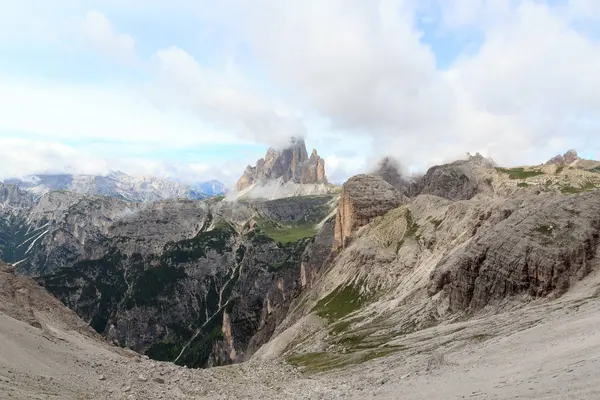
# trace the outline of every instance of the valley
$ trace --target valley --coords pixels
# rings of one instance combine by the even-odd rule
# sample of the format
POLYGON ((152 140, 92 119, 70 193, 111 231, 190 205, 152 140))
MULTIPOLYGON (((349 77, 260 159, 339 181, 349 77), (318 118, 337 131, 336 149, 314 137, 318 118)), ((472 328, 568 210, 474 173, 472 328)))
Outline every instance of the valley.
POLYGON ((506 398, 507 394, 544 398, 568 390, 586 398, 600 390, 588 377, 593 368, 600 338, 594 332, 600 287, 600 163, 580 158, 573 151, 541 165, 503 168, 478 154, 431 168, 422 176, 404 176, 388 158, 369 174, 356 174, 339 187, 326 182, 324 161, 314 151, 309 158, 303 141, 294 139, 286 150, 271 150, 238 181, 238 192, 203 200, 175 199, 145 202, 66 191, 49 191, 40 197, 15 185, 0 185, 0 248, 6 274, 17 287, 5 290, 11 308, 1 309, 3 337, 15 344, 15 354, 0 353, 0 385, 8 378, 20 382, 14 398, 36 398, 32 385, 48 377, 47 390, 75 398, 203 398, 393 398, 400 390, 410 398, 506 398), (13 359, 33 345, 48 349, 48 360, 66 360, 64 370, 49 375, 41 369, 29 373, 13 359), (43 302, 22 301, 15 293, 31 295, 53 298, 52 318, 42 318, 43 302), (82 381, 74 385, 63 377, 76 373, 76 365, 82 365, 82 381), (64 314, 70 319, 58 328, 53 318, 64 314), (25 304, 29 312, 15 315, 25 304))

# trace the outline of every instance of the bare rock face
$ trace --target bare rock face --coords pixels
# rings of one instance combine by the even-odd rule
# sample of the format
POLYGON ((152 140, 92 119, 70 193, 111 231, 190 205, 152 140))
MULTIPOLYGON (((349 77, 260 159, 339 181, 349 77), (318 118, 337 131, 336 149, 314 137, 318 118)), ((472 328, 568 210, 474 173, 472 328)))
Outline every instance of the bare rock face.
POLYGON ((306 184, 327 183, 325 172, 324 160, 318 155, 315 149, 309 158, 304 141, 304 139, 292 138, 288 147, 282 150, 277 150, 273 148, 269 148, 264 159, 262 158, 258 160, 256 166, 248 166, 242 176, 238 181, 236 186, 238 191, 241 191, 255 183, 275 180, 282 177, 283 182, 287 182, 291 181, 299 184, 306 184))
MULTIPOLYGON (((501 221, 478 233, 463 250, 454 254, 440 264, 433 275, 433 293, 442 289, 448 294, 451 310, 479 310, 494 302, 499 302, 516 295, 527 295, 533 298, 541 297, 551 294, 559 295, 565 292, 572 284, 600 266, 600 198, 597 193, 588 193, 580 195, 516 200, 509 201, 499 213, 501 221)), ((490 218, 498 217, 491 214, 490 218)))
POLYGON ((396 189, 391 185, 380 178, 372 175, 361 174, 351 178, 343 185, 336 218, 334 237, 334 250, 338 250, 346 246, 348 239, 355 230, 371 222, 375 217, 380 216, 397 207, 405 201, 405 197, 396 189))
POLYGON ((493 161, 484 157, 478 153, 474 155, 469 155, 468 160, 460 160, 447 164, 431 167, 424 176, 411 187, 410 192, 411 197, 421 194, 428 194, 437 196, 452 200, 465 200, 470 199, 477 194, 485 183, 480 181, 477 176, 476 169, 481 168, 493 168, 495 164, 493 161))

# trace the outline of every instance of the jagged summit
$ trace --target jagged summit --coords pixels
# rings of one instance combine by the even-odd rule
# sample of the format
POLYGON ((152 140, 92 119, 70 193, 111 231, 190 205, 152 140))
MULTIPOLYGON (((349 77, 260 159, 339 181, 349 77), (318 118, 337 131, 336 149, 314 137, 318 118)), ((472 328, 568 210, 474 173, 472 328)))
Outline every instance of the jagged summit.
POLYGON ((494 160, 488 157, 485 157, 478 152, 476 152, 474 156, 469 153, 467 153, 467 162, 468 162, 476 166, 484 168, 493 168, 497 166, 497 165, 494 160))
POLYGON ((327 183, 327 179, 325 173, 325 162, 314 148, 309 158, 303 138, 292 137, 287 147, 278 150, 272 147, 268 149, 265 157, 258 160, 255 166, 248 166, 242 176, 238 181, 236 187, 240 192, 256 183, 264 184, 281 178, 282 183, 292 182, 298 184, 316 184, 327 183))
POLYGON ((600 171, 600 161, 589 159, 583 158, 579 156, 576 150, 572 149, 561 155, 559 154, 547 161, 544 165, 554 165, 558 167, 568 167, 583 170, 598 172, 600 171))
POLYGON ((562 155, 559 154, 552 158, 546 162, 547 165, 551 164, 562 165, 570 165, 581 159, 578 155, 577 151, 573 149, 571 149, 562 155))

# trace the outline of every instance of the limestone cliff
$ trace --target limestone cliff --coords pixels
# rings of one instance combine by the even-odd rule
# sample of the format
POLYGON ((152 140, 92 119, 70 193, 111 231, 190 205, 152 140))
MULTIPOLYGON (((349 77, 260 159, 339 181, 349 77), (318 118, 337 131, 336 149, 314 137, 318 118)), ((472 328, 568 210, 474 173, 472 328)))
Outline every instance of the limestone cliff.
POLYGON ((262 158, 258 160, 255 166, 248 166, 242 176, 238 181, 236 186, 238 191, 242 191, 255 183, 262 183, 275 180, 281 178, 282 182, 293 182, 299 184, 314 184, 327 183, 327 179, 325 173, 325 160, 319 156, 316 150, 313 150, 309 158, 306 148, 304 140, 297 138, 291 138, 289 147, 279 150, 273 148, 269 148, 264 159, 262 158))
POLYGON ((480 170, 489 170, 495 166, 493 161, 484 157, 478 153, 474 155, 468 154, 467 160, 460 160, 450 163, 431 167, 423 177, 411 185, 409 195, 413 197, 419 194, 430 194, 446 198, 452 200, 463 200, 470 199, 478 193, 484 191, 489 185, 481 176, 480 170))
POLYGON ((351 178, 343 185, 336 217, 334 237, 334 249, 338 250, 344 247, 353 232, 360 227, 368 224, 376 217, 383 215, 390 210, 399 206, 406 198, 390 184, 375 176, 371 175, 361 174, 351 178))
POLYGON ((336 215, 334 256, 310 287, 304 291, 285 321, 277 330, 278 336, 263 348, 257 357, 284 355, 301 366, 318 366, 320 371, 359 359, 369 359, 407 348, 404 338, 414 332, 430 327, 525 307, 534 299, 536 305, 561 297, 566 293, 597 297, 600 263, 600 177, 598 173, 577 168, 544 168, 540 167, 496 168, 491 161, 477 155, 464 160, 432 168, 418 184, 419 192, 409 199, 402 199, 394 188, 376 177, 361 175, 352 178, 344 185, 336 215))

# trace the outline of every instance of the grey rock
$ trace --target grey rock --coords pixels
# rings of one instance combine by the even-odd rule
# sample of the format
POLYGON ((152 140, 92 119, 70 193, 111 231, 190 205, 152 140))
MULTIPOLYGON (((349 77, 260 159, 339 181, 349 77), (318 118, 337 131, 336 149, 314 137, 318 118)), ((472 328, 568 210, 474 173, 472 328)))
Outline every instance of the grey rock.
POLYGON ((291 138, 289 146, 280 150, 269 148, 264 159, 259 159, 254 167, 248 166, 242 176, 238 181, 236 187, 239 192, 256 183, 262 183, 280 178, 285 182, 293 182, 301 184, 327 183, 327 179, 325 175, 325 170, 324 159, 318 156, 315 149, 309 158, 304 140, 300 138, 291 138))
POLYGON ((402 175, 399 163, 394 159, 390 157, 384 157, 378 164, 377 168, 371 174, 376 176, 387 182, 400 191, 403 195, 408 195, 409 193, 411 181, 402 175))
POLYGON ((437 267, 432 279, 432 294, 443 289, 449 296, 451 310, 467 309, 478 310, 493 302, 497 302, 518 294, 526 294, 533 298, 542 297, 552 293, 559 295, 567 290, 572 280, 580 279, 588 274, 593 266, 599 262, 598 245, 600 241, 600 196, 595 192, 581 195, 515 199, 508 202, 504 209, 488 216, 499 221, 489 228, 479 231, 464 249, 445 260, 437 267))
POLYGON ((407 200, 401 193, 390 184, 379 178, 372 175, 360 174, 351 178, 343 185, 337 212, 336 219, 334 237, 334 249, 339 250, 346 246, 349 239, 352 233, 362 226, 366 225, 378 217, 397 207, 407 200))
POLYGON ((489 183, 479 177, 477 169, 489 169, 494 167, 495 163, 491 160, 484 157, 478 153, 474 155, 468 155, 468 159, 431 167, 424 176, 411 185, 409 192, 410 196, 414 197, 420 194, 428 194, 437 196, 452 200, 466 200, 470 199, 487 187, 489 187, 489 183))

